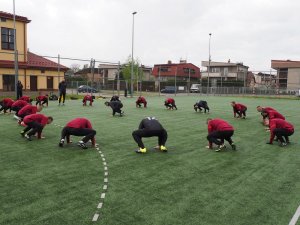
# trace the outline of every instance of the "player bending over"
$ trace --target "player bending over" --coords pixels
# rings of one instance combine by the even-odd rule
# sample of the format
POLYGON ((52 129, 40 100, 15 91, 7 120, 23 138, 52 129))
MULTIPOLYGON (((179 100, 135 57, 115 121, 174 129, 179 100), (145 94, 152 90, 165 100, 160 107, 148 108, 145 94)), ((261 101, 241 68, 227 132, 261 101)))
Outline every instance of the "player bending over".
POLYGON ((32 99, 28 96, 23 96, 19 98, 19 100, 23 100, 28 102, 29 103, 30 103, 34 100, 32 99))
POLYGON ((266 143, 269 144, 273 144, 273 141, 276 136, 277 138, 280 146, 283 147, 290 143, 289 140, 289 136, 291 136, 294 132, 294 126, 290 123, 284 120, 280 119, 271 119, 270 122, 269 126, 270 128, 270 138, 269 142, 266 143))
POLYGON ((175 108, 177 111, 177 105, 176 107, 175 100, 172 98, 167 98, 164 103, 164 105, 165 105, 167 109, 173 110, 175 108))
POLYGON ((70 136, 70 135, 79 136, 84 136, 81 141, 78 142, 78 146, 79 146, 83 149, 87 149, 86 143, 90 140, 91 140, 93 148, 94 147, 96 146, 96 142, 95 138, 96 132, 92 127, 92 126, 89 120, 85 118, 75 118, 66 124, 66 125, 63 129, 61 135, 61 140, 59 144, 60 147, 63 147, 65 141, 67 138, 67 143, 71 143, 70 136))
POLYGON ((119 96, 114 95, 114 97, 113 95, 110 101, 120 101, 119 96))
POLYGON ((17 100, 12 104, 11 109, 13 111, 15 111, 15 117, 18 119, 17 117, 18 113, 21 109, 27 105, 28 105, 28 102, 23 100, 17 100))
POLYGON ((132 135, 134 139, 138 145, 139 149, 135 151, 138 153, 146 153, 147 151, 142 141, 143 136, 144 137, 150 137, 157 136, 158 138, 158 149, 164 152, 167 152, 167 148, 165 146, 166 140, 167 142, 167 136, 168 138, 167 132, 160 123, 155 117, 148 117, 144 119, 140 122, 140 124, 138 130, 133 131, 132 135))
POLYGON ((271 107, 267 107, 257 106, 257 111, 261 113, 262 117, 262 122, 264 126, 269 126, 269 120, 265 114, 266 113, 268 113, 270 111, 275 111, 277 110, 271 107))
POLYGON ((232 150, 236 150, 236 146, 232 140, 231 137, 232 137, 234 133, 234 129, 232 125, 231 125, 227 122, 221 119, 214 119, 208 118, 207 120, 208 130, 208 134, 207 139, 209 142, 209 146, 208 144, 207 148, 212 149, 212 145, 213 143, 217 145, 218 147, 217 152, 218 152, 226 148, 224 141, 225 140, 231 145, 232 149, 232 150))
POLYGON ((246 118, 246 114, 247 108, 245 105, 238 103, 237 104, 234 100, 233 102, 232 100, 231 105, 233 108, 234 117, 236 117, 236 114, 238 114, 237 118, 241 118, 245 119, 246 118))
POLYGON ((24 120, 23 120, 26 126, 24 130, 19 133, 28 140, 30 141, 32 140, 31 137, 37 133, 38 135, 38 139, 41 139, 41 134, 43 129, 47 124, 51 124, 53 120, 53 117, 50 116, 48 117, 42 114, 30 114, 32 115, 25 116, 24 120))
POLYGON ((144 107, 145 109, 147 107, 147 103, 146 99, 142 96, 139 96, 136 102, 136 107, 139 107, 140 108, 143 103, 144 107))
POLYGON ((20 110, 19 111, 17 115, 19 119, 18 123, 21 124, 23 120, 25 117, 26 116, 33 114, 37 114, 36 113, 41 111, 43 107, 41 106, 33 106, 29 104, 28 104, 25 106, 20 110))
POLYGON ((89 104, 91 107, 93 102, 94 102, 95 96, 87 95, 83 98, 83 99, 82 103, 83 101, 83 106, 86 106, 87 101, 91 102, 89 104))
POLYGON ((116 113, 119 113, 121 118, 122 115, 123 117, 124 111, 121 111, 121 109, 123 106, 123 104, 119 101, 109 101, 111 102, 106 102, 104 103, 106 106, 111 107, 112 111, 113 111, 112 113, 113 117, 116 113))
POLYGON ((43 96, 40 96, 36 97, 36 105, 40 105, 41 106, 42 105, 43 107, 45 103, 48 108, 48 94, 47 94, 43 96))
POLYGON ((206 113, 207 110, 209 114, 209 108, 207 102, 205 101, 200 100, 200 101, 194 104, 194 109, 197 113, 198 108, 200 112, 202 112, 202 108, 204 109, 204 113, 206 113))
POLYGON ((12 105, 14 102, 11 98, 5 98, 1 101, 0 102, 0 107, 1 105, 0 111, 1 113, 3 109, 4 111, 4 115, 7 111, 8 109, 11 113, 11 109, 12 105))

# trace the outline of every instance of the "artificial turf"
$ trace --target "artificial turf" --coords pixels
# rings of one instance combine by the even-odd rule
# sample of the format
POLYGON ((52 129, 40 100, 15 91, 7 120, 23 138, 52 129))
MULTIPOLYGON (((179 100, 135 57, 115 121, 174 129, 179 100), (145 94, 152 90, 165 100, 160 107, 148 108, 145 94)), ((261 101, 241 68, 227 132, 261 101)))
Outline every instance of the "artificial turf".
POLYGON ((28 142, 18 134, 22 129, 10 115, 0 115, 1 150, 0 165, 0 224, 129 224, 162 224, 241 225, 263 224, 267 225, 288 224, 300 203, 300 151, 298 126, 300 128, 299 113, 299 101, 293 100, 262 99, 231 97, 183 96, 175 97, 178 110, 170 111, 165 109, 163 105, 164 97, 148 97, 148 109, 135 107, 135 99, 123 99, 125 117, 112 117, 110 108, 104 106, 104 100, 96 100, 93 107, 82 107, 81 101, 67 101, 65 106, 58 107, 56 102, 50 102, 49 107, 44 109, 42 113, 54 117, 54 123, 44 128, 45 139, 28 142), (108 188, 102 209, 97 209, 103 185, 104 170, 100 154, 94 149, 82 150, 76 146, 77 137, 72 138, 75 143, 60 149, 58 145, 61 128, 55 125, 64 125, 74 117, 86 117, 91 121, 97 132, 96 138, 108 164, 108 188), (292 143, 284 149, 275 144, 267 145, 269 134, 260 123, 261 119, 260 115, 256 110, 257 105, 274 107, 295 125, 295 134, 290 138, 292 143), (145 116, 156 116, 168 132, 168 153, 162 153, 151 149, 158 143, 156 138, 143 139, 149 152, 141 155, 133 152, 137 147, 131 135, 145 116), (205 148, 207 132, 206 120, 208 117, 225 119, 235 127, 234 139, 238 149, 235 153, 228 146, 226 151, 217 153, 205 148), (230 104, 232 100, 246 104, 248 108, 246 120, 234 119, 230 104), (194 112, 193 105, 198 99, 207 100, 211 111, 209 115, 194 112), (101 214, 97 222, 92 222, 93 215, 97 212, 101 214))

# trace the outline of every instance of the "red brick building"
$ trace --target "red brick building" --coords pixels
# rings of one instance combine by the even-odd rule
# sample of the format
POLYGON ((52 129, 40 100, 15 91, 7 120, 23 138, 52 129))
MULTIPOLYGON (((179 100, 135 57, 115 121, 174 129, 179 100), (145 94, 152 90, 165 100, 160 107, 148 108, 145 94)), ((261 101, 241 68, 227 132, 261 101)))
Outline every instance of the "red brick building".
POLYGON ((189 81, 189 79, 192 81, 197 81, 201 78, 200 69, 200 68, 191 63, 187 63, 186 60, 181 60, 180 63, 173 63, 169 60, 167 64, 158 64, 154 65, 154 67, 152 71, 152 74, 157 80, 160 76, 160 80, 163 81, 171 80, 175 79, 175 75, 178 81, 189 81))

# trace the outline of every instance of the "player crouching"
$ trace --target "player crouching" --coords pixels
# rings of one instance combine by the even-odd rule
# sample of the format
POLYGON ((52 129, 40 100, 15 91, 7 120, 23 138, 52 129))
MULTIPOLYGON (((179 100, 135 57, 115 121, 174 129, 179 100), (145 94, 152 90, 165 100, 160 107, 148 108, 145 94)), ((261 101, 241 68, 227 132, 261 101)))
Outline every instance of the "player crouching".
POLYGON ((53 117, 50 116, 48 117, 42 114, 32 114, 24 117, 24 122, 26 126, 24 130, 19 133, 28 140, 30 141, 32 140, 31 137, 37 133, 38 135, 38 139, 42 139, 41 134, 43 129, 47 124, 51 124, 53 120, 53 117))
POLYGON ((290 143, 289 138, 289 136, 293 135, 294 131, 294 126, 290 123, 284 120, 280 119, 270 119, 270 125, 269 123, 270 131, 270 138, 269 142, 266 143, 269 144, 273 144, 273 141, 276 136, 278 141, 279 141, 279 145, 282 147, 283 147, 290 143))
POLYGON ((170 110, 173 110, 175 108, 177 111, 177 105, 176 107, 175 100, 172 98, 167 98, 164 103, 165 107, 170 110))
POLYGON ((144 137, 150 137, 157 136, 158 138, 158 144, 157 148, 163 152, 167 152, 167 148, 165 146, 166 140, 167 142, 167 136, 168 138, 167 132, 155 117, 148 117, 144 119, 140 122, 140 124, 138 130, 133 131, 132 135, 137 144, 138 144, 139 148, 136 152, 137 153, 146 153, 147 151, 142 141, 143 136, 144 137))
POLYGON ((124 111, 121 111, 121 109, 123 106, 123 104, 119 101, 109 101, 111 102, 107 102, 103 103, 108 107, 112 107, 111 108, 113 112, 112 111, 112 116, 113 116, 117 113, 119 113, 120 117, 122 117, 124 113, 124 111))
POLYGON ((139 107, 140 109, 141 105, 142 104, 143 104, 145 109, 147 107, 147 103, 146 99, 142 96, 139 96, 136 102, 136 107, 139 107))
POLYGON ((87 101, 91 102, 89 104, 91 107, 93 102, 94 102, 95 96, 87 95, 83 98, 83 99, 82 103, 83 101, 83 106, 86 106, 87 101))
POLYGON ((208 118, 207 120, 208 130, 208 134, 207 139, 209 142, 209 146, 208 144, 207 148, 212 149, 212 145, 213 143, 217 145, 218 149, 214 151, 218 152, 226 148, 224 141, 225 140, 231 145, 232 149, 232 150, 236 150, 236 146, 232 140, 231 137, 233 136, 234 132, 234 128, 227 122, 223 120, 219 119, 214 119, 208 118))
POLYGON ((78 142, 78 146, 79 146, 83 149, 87 149, 86 143, 90 140, 91 140, 93 148, 94 147, 96 147, 96 142, 95 138, 96 132, 92 127, 92 126, 89 120, 85 118, 75 118, 66 124, 66 125, 63 129, 61 135, 61 139, 59 143, 59 147, 63 147, 65 140, 66 139, 67 139, 67 143, 71 143, 70 136, 70 135, 77 136, 84 136, 81 141, 78 142))
POLYGON ((194 109, 197 113, 198 108, 200 112, 202 112, 202 108, 204 109, 204 113, 206 113, 207 110, 209 114, 209 108, 207 102, 205 101, 200 100, 200 101, 194 104, 194 109))

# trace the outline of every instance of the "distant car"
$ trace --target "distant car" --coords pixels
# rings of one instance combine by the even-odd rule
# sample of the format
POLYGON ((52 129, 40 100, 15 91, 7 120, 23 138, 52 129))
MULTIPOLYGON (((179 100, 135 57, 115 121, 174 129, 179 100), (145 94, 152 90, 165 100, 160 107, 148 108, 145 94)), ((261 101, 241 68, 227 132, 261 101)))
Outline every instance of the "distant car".
POLYGON ((199 93, 200 91, 200 89, 201 85, 199 84, 192 84, 190 88, 190 93, 199 93))
POLYGON ((175 93, 176 89, 176 87, 174 86, 167 86, 163 89, 161 89, 161 93, 175 93))
POLYGON ((83 93, 97 93, 98 91, 96 89, 86 85, 83 85, 79 86, 77 91, 80 93, 82 92, 83 93))

